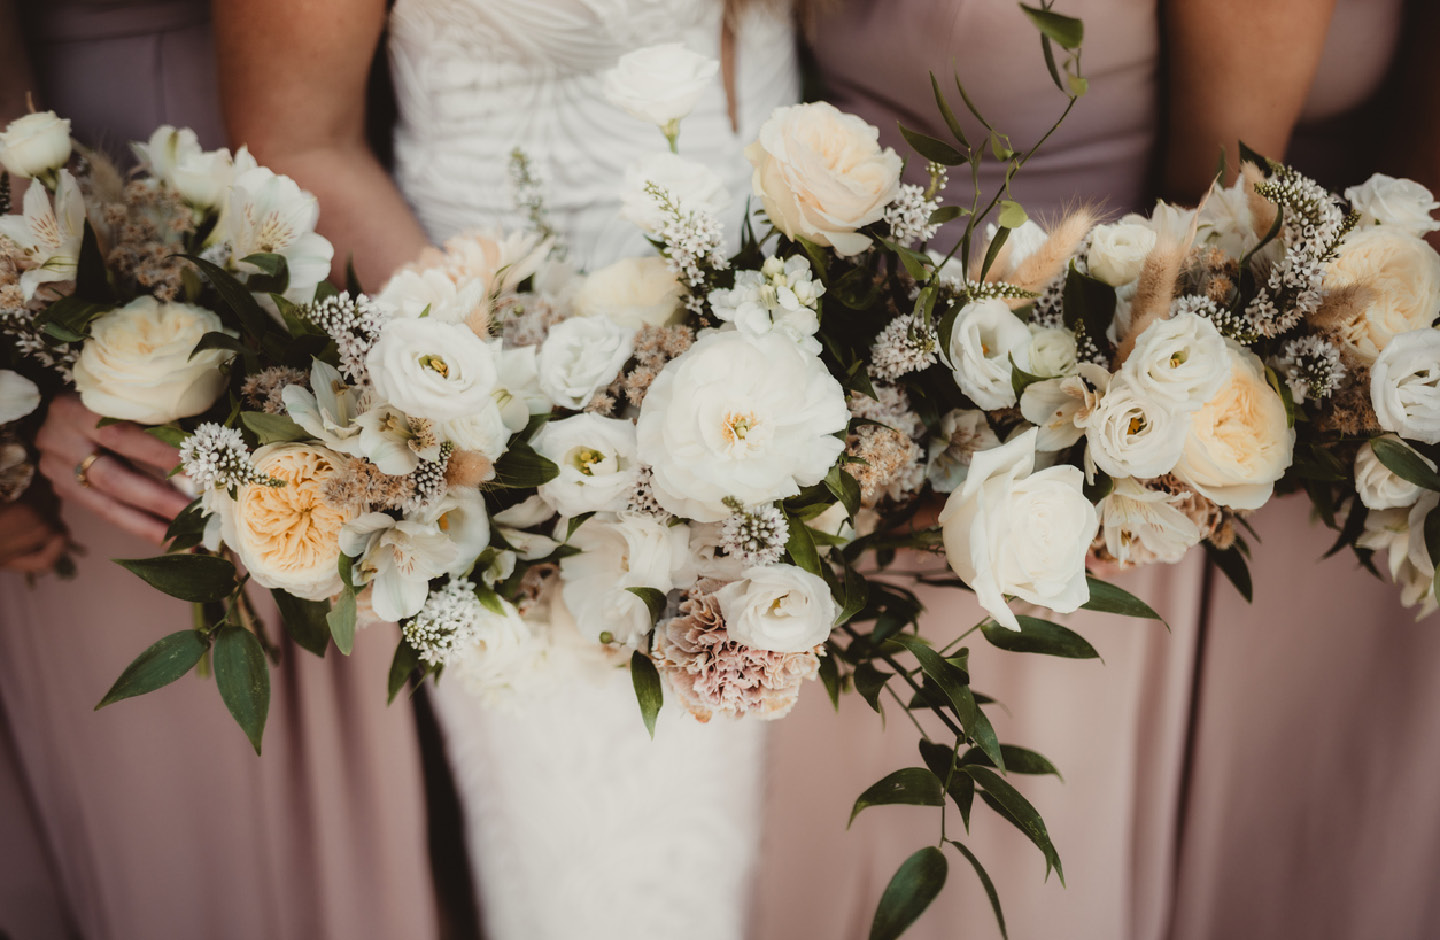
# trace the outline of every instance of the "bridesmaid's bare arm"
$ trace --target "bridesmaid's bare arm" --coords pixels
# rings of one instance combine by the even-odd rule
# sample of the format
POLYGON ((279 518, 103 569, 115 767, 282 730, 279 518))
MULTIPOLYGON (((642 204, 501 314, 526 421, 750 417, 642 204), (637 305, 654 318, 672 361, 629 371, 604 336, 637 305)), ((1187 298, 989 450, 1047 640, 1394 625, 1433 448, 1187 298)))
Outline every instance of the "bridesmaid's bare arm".
POLYGON ((1238 138, 1263 154, 1282 159, 1318 67, 1335 0, 1164 0, 1163 64, 1168 91, 1167 128, 1161 177, 1162 195, 1192 203, 1204 192, 1213 177, 1221 147, 1225 148, 1231 181, 1238 165, 1238 138))
POLYGON ((362 283, 373 289, 395 268, 417 257, 428 242, 418 222, 364 138, 368 70, 381 36, 386 14, 385 0, 213 0, 213 12, 226 125, 233 144, 246 144, 261 163, 289 176, 318 197, 321 211, 319 230, 335 244, 335 274, 342 278, 347 260, 352 256, 362 283))

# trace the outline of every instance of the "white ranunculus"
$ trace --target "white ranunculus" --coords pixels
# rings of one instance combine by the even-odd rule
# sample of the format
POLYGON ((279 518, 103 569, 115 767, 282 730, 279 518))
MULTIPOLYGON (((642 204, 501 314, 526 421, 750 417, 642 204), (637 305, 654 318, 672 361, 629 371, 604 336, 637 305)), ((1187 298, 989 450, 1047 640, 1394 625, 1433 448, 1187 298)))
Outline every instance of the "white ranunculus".
POLYGON ((1369 304, 1359 318, 1340 327, 1339 336, 1343 347, 1366 364, 1371 363, 1396 335, 1432 326, 1440 312, 1440 255, 1424 241, 1382 225, 1351 233, 1341 244, 1337 257, 1329 264, 1323 286, 1329 291, 1356 285, 1363 293, 1362 299, 1369 304))
POLYGON ((377 394, 409 415, 441 421, 465 417, 487 405, 494 407, 492 395, 497 385, 497 366, 493 350, 466 327, 424 317, 420 319, 390 319, 384 326, 379 338, 366 357, 366 366, 377 394))
POLYGON ((73 176, 65 169, 57 174, 53 206, 48 192, 41 180, 35 179, 26 191, 22 207, 24 215, 0 215, 0 239, 8 238, 26 255, 30 266, 19 276, 23 299, 29 301, 42 283, 72 280, 76 277, 86 218, 83 196, 73 176))
POLYGON ((41 399, 38 387, 33 381, 11 370, 0 370, 0 426, 16 420, 33 412, 39 405, 41 399))
POLYGON ((1004 599, 1007 594, 1061 613, 1075 611, 1089 599, 1084 560, 1099 525, 1096 509, 1083 494, 1083 475, 1077 467, 1064 465, 1033 472, 1037 431, 1032 428, 998 448, 975 454, 965 484, 950 496, 939 518, 948 564, 975 593, 978 602, 999 624, 1016 631, 1020 624, 1004 599))
POLYGON ((1284 402, 1266 379, 1263 364, 1255 354, 1237 345, 1226 343, 1232 369, 1228 381, 1206 405, 1192 414, 1184 452, 1174 469, 1175 475, 1212 501, 1236 509, 1257 509, 1270 498, 1275 484, 1292 462, 1295 432, 1288 424, 1284 402))
POLYGON ((1077 350, 1075 333, 1062 327, 1043 327, 1032 324, 1030 328, 1031 334, 1028 356, 1030 364, 1029 373, 1044 378, 1053 378, 1066 376, 1075 372, 1077 365, 1077 350))
POLYGON ((1110 382, 1112 376, 1104 367, 1094 363, 1082 362, 1077 367, 1077 374, 1032 383, 1025 388, 1020 399, 1021 415, 1038 428, 1037 450, 1044 452, 1063 450, 1075 444, 1083 434, 1083 428, 1110 382))
POLYGON ((646 394, 637 423, 638 453, 642 463, 652 467, 652 485, 659 504, 676 515, 700 521, 718 521, 730 513, 727 498, 751 507, 789 496, 822 480, 844 447, 835 435, 849 424, 845 392, 820 360, 777 332, 757 335, 734 331, 703 334, 685 353, 667 363, 646 394))
POLYGON ((0 135, 0 164, 14 176, 24 178, 40 176, 64 166, 71 155, 70 120, 59 118, 53 111, 43 111, 25 115, 12 121, 0 135))
POLYGON ((1156 234, 1149 226, 1138 224, 1097 225, 1091 232, 1089 249, 1085 258, 1090 274, 1115 288, 1138 279, 1146 258, 1155 246, 1156 234))
POLYGON ((812 650, 827 640, 840 611, 825 580, 794 565, 777 564, 752 566, 744 570, 741 579, 728 583, 715 592, 729 637, 746 646, 770 651, 798 653, 812 650))
POLYGON ((688 115, 705 91, 712 87, 719 69, 718 61, 688 49, 681 43, 665 43, 637 49, 621 57, 615 66, 602 75, 603 91, 607 100, 637 119, 650 122, 664 129, 688 115))
POLYGON ((241 260, 252 254, 277 254, 285 258, 289 281, 283 296, 292 303, 307 303, 312 299, 317 285, 329 275, 333 256, 333 245, 315 231, 319 210, 316 198, 302 189, 290 178, 253 164, 247 153, 242 161, 237 154, 237 167, 227 197, 209 244, 227 246, 237 270, 253 273, 260 269, 241 260))
POLYGON ((604 514, 593 517, 580 526, 568 543, 581 551, 560 561, 563 600, 575 619, 578 631, 592 639, 627 644, 651 630, 651 617, 647 604, 628 588, 644 587, 666 592, 679 585, 690 566, 689 531, 685 525, 669 526, 652 517, 634 514, 604 514))
POLYGON ((371 606, 381 620, 397 621, 413 616, 423 605, 429 593, 428 582, 454 569, 461 556, 459 548, 437 522, 418 519, 397 520, 385 513, 369 512, 346 523, 340 531, 340 546, 346 555, 360 559, 353 569, 355 586, 371 584, 371 606))
POLYGON ((205 412, 225 387, 232 351, 215 349, 201 351, 192 358, 191 351, 206 332, 229 332, 215 313, 189 304, 161 303, 146 295, 96 318, 74 369, 74 383, 85 406, 100 415, 147 424, 159 424, 205 412))
POLYGON ((1085 420, 1084 427, 1091 457, 1099 468, 1112 477, 1152 478, 1167 473, 1175 467, 1185 449, 1189 421, 1187 413, 1173 409, 1169 402, 1149 394, 1134 384, 1127 373, 1121 372, 1114 377, 1103 395, 1085 420))
POLYGON ((1201 542, 1202 534, 1196 523, 1174 503, 1175 497, 1163 491, 1150 489, 1131 479, 1117 479, 1112 490, 1099 504, 1100 531, 1109 554, 1122 564, 1174 563, 1179 561, 1187 550, 1201 542))
POLYGON ((1031 367, 1029 356, 1031 339, 1029 327, 1014 314, 1003 300, 991 299, 969 303, 959 311, 953 325, 948 353, 955 380, 963 393, 982 409, 993 410, 1014 405, 1016 400, 1012 379, 1014 365, 1028 372, 1031 367))
POLYGON ((557 477, 539 487, 538 493, 565 518, 593 511, 621 511, 636 490, 639 468, 636 453, 634 424, 629 420, 609 418, 590 413, 583 413, 561 420, 547 423, 531 438, 531 445, 537 453, 555 463, 560 470, 557 477))
POLYGON ((744 151, 754 170, 751 184, 772 223, 791 238, 804 237, 822 246, 832 246, 840 256, 852 256, 868 248, 872 240, 856 230, 879 219, 898 193, 902 163, 895 151, 878 146, 878 130, 858 117, 841 112, 828 103, 815 102, 776 109, 761 128, 757 140, 744 151))
POLYGON ((649 234, 658 234, 670 218, 661 208, 655 197, 645 190, 649 183, 661 188, 682 215, 693 213, 723 218, 731 207, 731 197, 718 173, 706 165, 669 152, 659 152, 643 158, 627 169, 622 197, 622 216, 649 234))
POLYGON ((429 318, 448 323, 465 324, 474 312, 487 308, 486 283, 479 279, 466 279, 458 283, 443 271, 432 267, 421 271, 406 269, 397 272, 385 285, 375 300, 392 311, 394 316, 402 318, 429 318))
POLYGON ((194 131, 188 128, 177 128, 167 124, 156 129, 146 143, 134 142, 132 148, 142 166, 146 167, 157 180, 175 190, 187 203, 199 208, 208 208, 219 204, 233 176, 233 162, 229 150, 204 151, 194 131))
POLYGON ((604 317, 633 331, 647 325, 664 326, 677 322, 681 315, 684 289, 665 260, 656 255, 624 258, 585 277, 581 282, 573 298, 574 312, 581 317, 604 317))
MULTIPOLYGON (((1366 444, 1357 451, 1354 468, 1355 486, 1361 502, 1370 510, 1379 510, 1408 508, 1416 502, 1422 491, 1419 486, 1394 473, 1380 461, 1372 447, 1366 444)), ((1392 434, 1380 436, 1385 439, 1398 442, 1399 438, 1392 434)), ((1422 459, 1434 470, 1435 464, 1421 455, 1422 459)))
POLYGON ((537 356, 538 382, 540 388, 555 405, 573 410, 580 410, 597 391, 612 382, 632 355, 635 330, 618 324, 606 317, 572 317, 552 327, 537 356))
POLYGON ((1440 329, 1421 329, 1397 335, 1380 354, 1371 368, 1371 399, 1380 427, 1408 439, 1428 443, 1440 443, 1440 329))
POLYGON ((927 478, 935 492, 951 493, 964 482, 975 454, 998 446, 1000 441, 991 428, 984 411, 955 409, 947 413, 941 420, 940 433, 930 440, 927 467, 927 478))
POLYGON ((1153 321, 1140 335, 1122 369, 1129 382, 1144 395, 1157 399, 1177 411, 1190 412, 1198 409, 1211 399, 1229 379, 1230 363, 1225 341, 1210 319, 1190 313, 1153 321))
POLYGON ((1418 238, 1440 228, 1432 214, 1440 206, 1429 189, 1413 180, 1394 178, 1382 173, 1374 173, 1364 184, 1346 189, 1344 195, 1361 217, 1361 226, 1380 225, 1396 227, 1418 238))

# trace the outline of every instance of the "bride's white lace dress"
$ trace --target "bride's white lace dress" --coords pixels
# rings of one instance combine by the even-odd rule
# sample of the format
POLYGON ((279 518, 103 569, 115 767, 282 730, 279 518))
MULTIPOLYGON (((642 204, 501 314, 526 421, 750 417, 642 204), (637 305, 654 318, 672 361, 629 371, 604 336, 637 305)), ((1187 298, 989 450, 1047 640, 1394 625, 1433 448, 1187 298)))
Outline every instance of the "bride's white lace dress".
MULTIPOLYGON (((720 720, 701 726, 672 705, 662 715, 654 742, 645 733, 626 670, 603 667, 561 647, 551 656, 551 680, 508 713, 487 710, 457 682, 439 682, 435 697, 464 808, 488 935, 494 940, 681 940, 738 940, 744 933, 750 876, 758 839, 762 724, 720 720)), ((397 181, 431 237, 437 241, 471 228, 519 224, 507 173, 511 148, 522 147, 542 185, 551 223, 567 237, 570 259, 588 268, 649 250, 638 230, 620 218, 618 191, 628 164, 665 147, 658 129, 635 121, 603 100, 599 75, 628 50, 673 40, 718 58, 721 32, 721 0, 398 0, 391 16, 390 51, 400 113, 396 139, 397 181)), ((798 90, 792 31, 783 16, 752 10, 737 27, 738 130, 732 131, 720 78, 682 125, 681 153, 709 164, 727 181, 735 201, 732 226, 737 229, 750 174, 742 150, 774 107, 796 101, 798 90)))

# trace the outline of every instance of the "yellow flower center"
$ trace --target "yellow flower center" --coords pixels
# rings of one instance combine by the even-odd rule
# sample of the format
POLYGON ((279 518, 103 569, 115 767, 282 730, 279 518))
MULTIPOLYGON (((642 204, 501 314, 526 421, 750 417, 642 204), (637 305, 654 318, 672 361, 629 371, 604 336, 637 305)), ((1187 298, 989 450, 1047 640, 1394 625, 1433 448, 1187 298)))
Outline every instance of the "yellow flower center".
POLYGON ((731 412, 725 416, 723 434, 726 442, 731 444, 745 440, 749 432, 755 428, 759 422, 758 417, 752 412, 743 413, 731 412))
POLYGON ((428 354, 420 357, 419 362, 421 366, 429 369, 437 373, 443 378, 448 378, 449 368, 447 364, 441 356, 428 354))

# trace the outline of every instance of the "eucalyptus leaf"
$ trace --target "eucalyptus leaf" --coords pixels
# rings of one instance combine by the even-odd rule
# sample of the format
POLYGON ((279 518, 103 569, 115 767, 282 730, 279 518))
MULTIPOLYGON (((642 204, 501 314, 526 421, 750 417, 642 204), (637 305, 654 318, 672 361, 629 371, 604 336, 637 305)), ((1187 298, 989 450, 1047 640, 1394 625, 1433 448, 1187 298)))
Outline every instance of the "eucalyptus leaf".
POLYGON ((1087 576, 1087 582, 1090 592, 1090 598, 1081 608, 1085 610, 1118 614, 1135 618, 1156 620, 1164 623, 1163 618, 1142 600, 1122 588, 1108 582, 1087 576))
POLYGON ((165 636, 150 646, 128 665, 95 708, 98 709, 123 699, 148 693, 169 684, 184 675, 197 664, 209 647, 208 640, 196 630, 185 630, 165 636))
POLYGON ((997 219, 997 225, 1003 229, 1013 229, 1022 226, 1029 218, 1024 208, 1018 202, 1006 199, 999 202, 999 213, 997 219))
POLYGON ((356 595, 353 587, 347 585, 333 603, 326 619, 336 646, 341 653, 348 656, 352 652, 354 643, 357 617, 356 595))
POLYGON ((1059 856, 1054 847, 1042 818, 1036 809, 1027 799, 992 768, 976 764, 964 765, 964 770, 980 786, 982 798, 1015 826, 1040 849, 1046 860, 1048 873, 1052 868, 1064 884, 1064 877, 1059 856))
POLYGON ((1431 490, 1440 490, 1440 473, 1427 464, 1423 458, 1403 442, 1388 438, 1378 437, 1369 442, 1370 447, 1382 464, 1398 476, 1420 487, 1431 490))
POLYGON ((632 682, 645 726, 651 738, 654 739, 657 716, 663 704, 663 691, 658 671, 649 657, 637 649, 632 655, 630 667, 632 682))
POLYGON ((902 135, 915 151, 930 161, 947 166, 954 166, 968 162, 967 157, 949 144, 930 136, 910 129, 901 124, 899 128, 902 135))
POLYGON ((962 126, 943 95, 937 78, 932 71, 930 78, 933 92, 937 106, 947 127, 959 143, 968 150, 969 144, 962 126))
POLYGON ((941 780, 927 768, 911 767, 892 772, 865 790, 853 805, 847 828, 864 809, 879 805, 910 805, 939 806, 943 804, 945 796, 941 780))
POLYGON ((311 601, 295 597, 282 589, 273 589, 269 592, 277 605, 286 634, 299 646, 309 652, 323 658, 329 645, 331 634, 327 619, 330 608, 329 601, 311 601))
POLYGON ((955 840, 946 840, 959 851, 970 863, 980 880, 988 898, 998 925, 1002 940, 1006 940, 1008 936, 1004 917, 997 890, 990 876, 979 860, 969 848, 955 840))
POLYGON ((1011 230, 1010 226, 1001 225, 997 230, 995 236, 988 244, 982 263, 980 276, 981 280, 985 278, 1003 247, 1007 243, 1011 230))
POLYGON ((1049 38, 1067 50, 1075 50, 1081 46, 1084 36, 1083 22, 1077 18, 1060 14, 1049 9, 1022 4, 1021 8, 1043 35, 1049 38))
POLYGON ((981 631, 987 641, 997 648, 1013 652, 1036 653, 1064 658, 1085 659, 1098 658, 1098 654, 1091 644, 1074 631, 1054 622, 1021 615, 1016 618, 1020 626, 1020 631, 1011 630, 990 619, 982 622, 981 631))
POLYGON ((261 746, 270 700, 269 670, 264 651, 255 635, 248 630, 234 626, 224 626, 218 632, 214 640, 213 661, 217 687, 227 708, 246 734, 257 754, 261 754, 261 746))
POLYGON ((903 862, 884 890, 876 910, 869 934, 869 940, 896 940, 918 919, 944 886, 948 869, 948 864, 941 850, 934 846, 926 846, 913 854, 903 862))
POLYGON ((236 568, 229 560, 214 555, 194 554, 168 554, 144 559, 114 559, 117 563, 167 595, 191 602, 200 603, 223 600, 237 589, 236 568))

